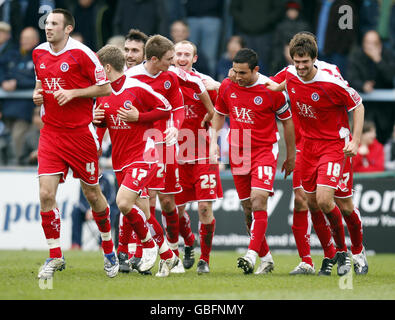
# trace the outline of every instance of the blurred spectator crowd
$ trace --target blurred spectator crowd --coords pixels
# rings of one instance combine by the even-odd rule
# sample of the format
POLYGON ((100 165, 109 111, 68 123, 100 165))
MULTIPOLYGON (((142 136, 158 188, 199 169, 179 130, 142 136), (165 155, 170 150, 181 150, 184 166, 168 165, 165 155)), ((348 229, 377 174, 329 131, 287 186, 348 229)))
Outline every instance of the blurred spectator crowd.
MULTIPOLYGON (((54 8, 59 7, 69 9, 75 17, 76 25, 73 35, 96 52, 107 43, 118 43, 122 48, 125 34, 132 28, 138 29, 149 35, 160 33, 176 42, 187 39, 195 43, 198 49, 198 60, 195 65, 196 69, 221 81, 226 77, 235 54, 242 46, 254 49, 260 57, 260 71, 267 76, 273 75, 292 62, 288 52, 288 43, 294 34, 305 29, 316 34, 319 51, 319 59, 336 64, 349 84, 361 93, 368 93, 376 89, 391 89, 395 87, 395 0, 160 0, 0 0, 0 83, 3 93, 34 88, 35 80, 31 51, 40 43, 45 41, 44 24, 46 15, 54 8)), ((39 134, 42 125, 39 114, 31 99, 25 99, 4 97, 0 101, 0 165, 37 165, 36 152, 39 134)), ((378 152, 383 154, 384 164, 370 171, 395 170, 395 101, 365 102, 367 122, 374 128, 374 139, 381 147, 378 152)), ((361 167, 368 161, 361 159, 361 167)), ((366 146, 362 151, 370 152, 366 146)))

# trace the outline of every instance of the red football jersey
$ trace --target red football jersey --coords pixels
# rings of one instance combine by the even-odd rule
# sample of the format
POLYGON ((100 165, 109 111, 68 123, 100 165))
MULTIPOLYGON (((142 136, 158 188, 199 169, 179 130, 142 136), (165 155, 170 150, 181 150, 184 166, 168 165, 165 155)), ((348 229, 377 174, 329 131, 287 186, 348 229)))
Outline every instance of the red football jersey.
MULTIPOLYGON (((149 85, 157 92, 161 94, 168 100, 172 107, 172 113, 176 110, 184 107, 183 98, 181 93, 179 84, 178 79, 176 75, 170 72, 160 72, 156 75, 152 75, 148 72, 144 66, 144 63, 140 64, 127 70, 126 75, 128 77, 132 77, 141 81, 149 85)), ((155 122, 154 127, 159 130, 163 133, 170 124, 168 126, 168 121, 172 121, 171 120, 160 120, 155 122)))
POLYGON ((130 78, 126 78, 122 87, 118 92, 113 91, 111 96, 98 98, 96 104, 102 104, 105 111, 105 122, 109 132, 112 144, 112 161, 114 171, 120 171, 131 164, 138 162, 143 162, 147 163, 156 162, 156 159, 151 157, 155 149, 154 143, 149 134, 145 135, 151 127, 151 123, 131 122, 125 122, 120 120, 117 112, 122 107, 127 108, 127 104, 131 103, 135 107, 141 112, 147 112, 156 109, 170 112, 171 107, 168 101, 162 96, 156 92, 148 85, 136 79, 130 78))
MULTIPOLYGON (((314 64, 317 68, 324 70, 325 70, 331 74, 336 77, 338 77, 347 83, 342 77, 339 69, 336 65, 327 63, 328 62, 322 61, 321 61, 317 59, 314 64)), ((297 150, 301 150, 301 138, 302 138, 300 130, 300 123, 298 117, 294 116, 293 119, 295 130, 295 138, 296 146, 297 150)), ((285 67, 274 76, 270 77, 270 79, 278 83, 282 83, 286 78, 286 72, 289 67, 292 67, 292 65, 288 65, 290 66, 285 67)), ((293 106, 291 104, 291 110, 293 110, 293 106)))
MULTIPOLYGON (((183 94, 185 106, 185 118, 179 134, 179 139, 180 151, 178 157, 179 161, 186 162, 204 159, 208 159, 209 155, 209 136, 207 128, 202 128, 201 123, 207 113, 207 111, 204 105, 200 100, 197 94, 193 88, 181 84, 181 89, 183 94)), ((217 97, 217 92, 214 90, 210 90, 209 93, 212 103, 215 104, 217 97)), ((189 74, 202 79, 209 78, 209 76, 194 71, 189 74)))
MULTIPOLYGON (((172 113, 184 107, 184 102, 180 87, 180 83, 193 89, 199 94, 204 92, 205 88, 199 77, 192 77, 182 70, 174 67, 169 68, 169 71, 159 73, 155 75, 151 75, 146 69, 143 63, 131 68, 126 71, 126 76, 135 78, 150 85, 153 89, 164 96, 170 103, 172 107, 172 113)), ((160 120, 156 122, 154 127, 163 132, 165 131, 167 127, 174 125, 178 127, 177 124, 172 123, 173 117, 169 120, 160 120)))
POLYGON ((352 88, 340 77, 329 70, 318 68, 317 73, 311 81, 305 82, 298 77, 296 70, 294 66, 289 66, 286 71, 286 87, 293 110, 294 117, 298 117, 300 124, 300 132, 303 137, 314 139, 331 140, 344 138, 350 135, 349 121, 347 111, 350 112, 363 102, 358 93, 352 88))
POLYGON ((86 88, 93 85, 102 85, 109 82, 106 77, 105 72, 96 55, 92 50, 70 36, 65 47, 62 51, 56 53, 52 51, 50 44, 46 42, 40 45, 33 50, 33 60, 35 68, 36 80, 42 83, 44 102, 42 112, 42 118, 43 122, 60 128, 75 128, 89 125, 92 121, 93 117, 93 98, 76 98, 61 107, 52 94, 59 89, 73 89, 86 88))
POLYGON ((292 115, 284 94, 281 92, 275 92, 268 90, 264 84, 268 81, 268 78, 260 74, 259 75, 257 82, 249 87, 242 87, 227 78, 222 83, 220 87, 215 107, 216 112, 225 115, 229 115, 230 121, 230 128, 229 141, 231 146, 240 148, 246 148, 250 149, 252 155, 259 155, 262 147, 269 147, 274 144, 279 140, 279 135, 276 121, 276 117, 281 120, 285 120, 291 117, 292 115))

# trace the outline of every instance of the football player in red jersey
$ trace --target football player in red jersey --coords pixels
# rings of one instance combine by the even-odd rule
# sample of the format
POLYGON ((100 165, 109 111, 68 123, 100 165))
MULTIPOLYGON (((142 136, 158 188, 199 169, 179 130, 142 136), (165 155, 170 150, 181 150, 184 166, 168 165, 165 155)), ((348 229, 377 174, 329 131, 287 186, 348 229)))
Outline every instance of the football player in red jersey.
MULTIPOLYGON (((209 125, 208 120, 212 118, 214 109, 206 107, 200 100, 193 89, 181 85, 186 110, 185 117, 179 133, 180 150, 178 157, 180 180, 183 191, 175 195, 175 199, 179 214, 180 235, 184 238, 185 250, 183 264, 186 269, 191 268, 194 262, 194 254, 193 247, 195 238, 191 229, 189 216, 185 209, 187 202, 198 201, 199 231, 201 254, 197 267, 198 274, 209 273, 209 260, 215 228, 215 219, 212 207, 213 201, 222 197, 222 188, 219 173, 219 164, 209 164, 209 125)), ((181 41, 175 45, 175 56, 174 60, 175 66, 193 75, 213 81, 210 77, 193 70, 192 66, 197 60, 197 50, 194 44, 188 41, 181 41)), ((209 92, 213 104, 216 100, 217 92, 213 90, 209 92)))
POLYGON ((160 35, 154 35, 149 38, 145 46, 146 62, 126 70, 126 76, 135 78, 150 85, 153 89, 164 96, 169 101, 172 106, 172 113, 171 118, 167 121, 161 120, 154 123, 154 128, 158 129, 158 135, 155 141, 159 151, 160 157, 158 166, 157 175, 149 185, 150 203, 151 214, 155 213, 156 196, 158 196, 162 210, 162 216, 166 231, 167 239, 171 248, 178 256, 179 221, 178 214, 174 199, 174 194, 181 192, 182 189, 179 183, 178 170, 178 166, 175 158, 175 154, 178 131, 185 117, 184 104, 180 87, 180 83, 194 89, 197 94, 204 103, 209 103, 210 99, 204 85, 198 77, 193 77, 179 69, 175 68, 171 67, 174 55, 174 44, 168 39, 160 35), (172 71, 168 69, 173 68, 172 71))
POLYGON ((109 218, 109 206, 101 191, 98 181, 99 172, 98 159, 98 151, 99 147, 96 135, 92 125, 93 97, 103 96, 111 94, 111 89, 102 66, 94 53, 87 47, 69 36, 74 28, 75 22, 73 16, 65 9, 55 9, 48 16, 45 23, 45 30, 47 41, 34 49, 33 58, 36 76, 36 86, 33 93, 33 100, 36 105, 41 107, 41 115, 44 125, 40 137, 38 152, 38 169, 40 196, 40 212, 42 219, 42 225, 49 248, 49 256, 38 275, 42 279, 51 278, 56 270, 61 270, 65 268, 65 262, 60 245, 60 213, 57 207, 56 196, 58 185, 65 181, 69 168, 73 170, 73 176, 80 179, 83 192, 92 208, 94 218, 101 233, 105 270, 109 277, 113 277, 117 274, 119 267, 118 261, 113 251, 109 218))
POLYGON ((146 189, 150 181, 155 174, 158 158, 154 142, 150 134, 151 124, 156 121, 170 117, 171 105, 164 97, 156 92, 148 85, 134 78, 127 78, 123 72, 125 60, 121 50, 114 46, 105 46, 97 53, 111 83, 113 93, 108 97, 97 98, 97 103, 99 107, 94 111, 97 116, 98 109, 102 109, 104 124, 108 128, 113 147, 112 152, 112 161, 119 188, 117 196, 117 205, 125 217, 122 222, 129 224, 142 242, 144 248, 142 257, 135 266, 138 271, 145 272, 151 268, 156 260, 156 249, 145 221, 152 226, 154 240, 157 242, 161 259, 157 276, 162 277, 168 276, 170 271, 180 260, 170 249, 165 240, 162 228, 154 217, 150 215, 148 197, 146 189), (139 207, 145 214, 139 214, 139 207))
POLYGON ((340 209, 346 221, 352 241, 352 252, 354 260, 354 269, 357 274, 366 274, 368 270, 366 256, 362 243, 362 228, 358 209, 353 207, 352 198, 352 179, 351 158, 354 154, 355 144, 358 145, 364 116, 364 109, 362 101, 357 92, 348 86, 341 76, 322 61, 317 62, 317 48, 314 36, 306 33, 298 33, 291 41, 292 46, 290 51, 294 61, 294 66, 287 67, 284 71, 286 80, 277 89, 286 86, 292 106, 297 114, 300 123, 301 145, 302 151, 300 169, 303 174, 301 179, 303 188, 307 193, 307 199, 314 225, 317 213, 324 212, 330 223, 338 253, 333 257, 325 257, 319 274, 330 275, 334 263, 338 262, 338 274, 342 275, 348 272, 351 266, 344 240, 344 231, 341 220, 340 209), (354 111, 354 130, 351 138, 345 106, 349 111, 354 111), (321 145, 323 149, 310 150, 314 143, 321 145), (310 171, 306 171, 310 178, 304 172, 307 163, 310 171), (345 188, 349 190, 338 190, 345 188))
MULTIPOLYGON (((302 138, 300 131, 300 124, 297 117, 293 117, 295 128, 297 150, 297 154, 295 168, 293 175, 293 186, 295 198, 294 202, 293 221, 292 229, 299 255, 302 260, 290 273, 291 275, 302 274, 314 274, 315 272, 310 253, 310 237, 311 227, 308 210, 307 198, 301 184, 300 168, 301 164, 302 138)), ((363 244, 363 234, 362 223, 359 210, 354 204, 352 199, 353 191, 353 181, 352 158, 347 156, 340 183, 340 185, 335 192, 334 197, 346 223, 351 239, 351 251, 353 256, 354 270, 356 274, 366 274, 368 271, 368 267, 366 255, 363 244)), ((319 274, 324 275, 330 275, 329 270, 325 272, 325 266, 335 257, 336 251, 332 241, 327 240, 331 238, 331 231, 321 211, 310 214, 315 231, 318 237, 324 250, 323 269, 322 267, 319 274)), ((320 69, 325 70, 342 79, 343 79, 337 66, 316 59, 314 65, 320 69)), ((275 90, 285 90, 285 79, 287 66, 270 79, 281 84, 280 86, 274 85, 275 90)))
POLYGON ((213 133, 210 148, 210 157, 212 161, 216 161, 217 145, 216 141, 218 132, 223 126, 226 116, 230 117, 230 131, 229 135, 230 153, 230 163, 235 185, 246 217, 247 225, 251 235, 248 250, 245 256, 238 258, 238 267, 243 269, 245 273, 253 273, 257 256, 260 256, 261 263, 255 274, 265 274, 273 270, 274 264, 265 236, 268 221, 267 210, 267 200, 273 193, 273 184, 277 165, 279 132, 277 128, 276 117, 280 120, 284 127, 286 147, 286 159, 281 167, 286 177, 292 172, 295 164, 295 146, 294 127, 290 110, 284 94, 280 93, 274 94, 264 86, 268 78, 258 73, 258 56, 253 50, 246 48, 239 51, 233 60, 233 70, 236 82, 232 81, 228 78, 223 81, 219 89, 212 125, 213 133))

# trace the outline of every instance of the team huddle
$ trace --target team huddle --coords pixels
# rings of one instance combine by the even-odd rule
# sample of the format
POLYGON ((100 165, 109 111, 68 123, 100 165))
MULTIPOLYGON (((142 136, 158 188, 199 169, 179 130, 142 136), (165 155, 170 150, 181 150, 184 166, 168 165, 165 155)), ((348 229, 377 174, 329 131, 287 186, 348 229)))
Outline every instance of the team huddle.
POLYGON ((267 206, 268 198, 272 195, 279 150, 277 121, 283 125, 287 158, 282 165, 285 178, 293 172, 293 186, 295 197, 292 228, 301 262, 290 274, 315 274, 309 243, 311 220, 325 254, 318 275, 329 275, 336 263, 338 276, 350 272, 352 262, 356 274, 366 274, 369 270, 362 240, 362 226, 359 211, 352 203, 352 158, 357 152, 364 119, 364 109, 360 96, 344 80, 336 66, 317 60, 318 52, 314 35, 304 32, 296 34, 290 43, 290 53, 295 63, 269 78, 259 73, 258 58, 253 50, 246 48, 237 53, 227 79, 220 83, 192 68, 197 58, 197 47, 187 40, 175 44, 161 35, 148 36, 133 28, 126 37, 124 52, 116 46, 106 45, 96 53, 70 36, 75 24, 74 19, 66 9, 55 9, 48 15, 45 25, 47 41, 32 51, 37 81, 32 100, 40 107, 44 127, 41 131, 38 153, 38 169, 42 226, 49 248, 49 256, 37 275, 41 279, 48 279, 66 266, 60 243, 60 214, 55 200, 59 183, 64 183, 70 167, 75 178, 80 179, 82 190, 92 209, 92 214, 100 233, 106 275, 114 278, 120 271, 150 274, 159 254, 158 277, 166 277, 173 273, 183 273, 195 264, 196 241, 185 204, 198 201, 200 255, 196 269, 198 274, 210 273, 210 257, 216 224, 212 204, 223 196, 218 161, 219 157, 218 136, 228 116, 230 121, 229 140, 230 165, 235 185, 245 216, 246 227, 251 237, 246 255, 237 259, 237 267, 247 274, 254 272, 257 258, 261 261, 254 274, 265 274, 274 270, 274 263, 265 236, 268 223, 267 206), (108 130, 112 146, 112 164, 118 186, 116 202, 121 214, 119 226, 119 244, 116 250, 112 239, 109 206, 99 186, 99 158, 103 138, 108 130), (346 246, 342 216, 345 220, 351 239, 351 257, 346 246), (163 228, 154 215, 157 197, 160 203, 163 228), (184 242, 184 255, 181 261, 178 242, 181 235, 184 242), (353 131, 349 126, 347 112, 353 111, 353 131))

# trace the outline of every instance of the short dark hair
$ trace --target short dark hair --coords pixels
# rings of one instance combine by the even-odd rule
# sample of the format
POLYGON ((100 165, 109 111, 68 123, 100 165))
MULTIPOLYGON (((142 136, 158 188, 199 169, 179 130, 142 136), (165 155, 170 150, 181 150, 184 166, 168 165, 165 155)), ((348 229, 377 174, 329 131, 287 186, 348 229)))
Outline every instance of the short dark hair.
POLYGON ((309 56, 313 59, 317 58, 318 54, 318 49, 317 45, 316 38, 314 34, 308 33, 304 31, 304 32, 297 33, 291 40, 289 46, 290 44, 290 55, 292 59, 296 55, 297 55, 301 57, 307 54, 309 56))
POLYGON ((257 65, 258 67, 258 56, 256 52, 252 49, 248 48, 243 48, 238 51, 233 59, 234 64, 235 63, 248 63, 250 70, 253 70, 257 65))
POLYGON ((64 27, 68 26, 66 25, 71 25, 73 28, 74 30, 75 26, 75 20, 71 12, 66 9, 60 8, 56 8, 51 11, 51 13, 54 13, 63 14, 64 18, 64 27))
POLYGON ((140 41, 144 43, 144 44, 147 42, 148 38, 148 36, 143 32, 137 29, 130 29, 128 33, 125 37, 125 40, 134 41, 132 40, 139 41, 140 41))

